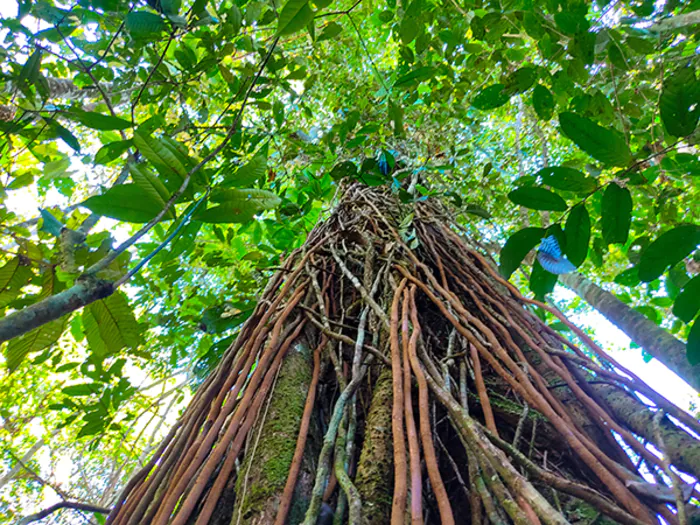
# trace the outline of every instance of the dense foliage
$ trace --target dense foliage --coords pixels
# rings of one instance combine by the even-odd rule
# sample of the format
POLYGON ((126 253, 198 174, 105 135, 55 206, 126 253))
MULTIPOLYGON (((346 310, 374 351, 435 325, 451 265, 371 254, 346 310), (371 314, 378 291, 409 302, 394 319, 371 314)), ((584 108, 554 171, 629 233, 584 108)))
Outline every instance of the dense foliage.
MULTIPOLYGON (((128 475, 146 457, 180 407, 216 363, 251 310, 271 273, 328 211, 343 180, 392 187, 402 200, 443 198, 464 228, 500 257, 501 273, 539 298, 553 289, 557 278, 526 255, 547 235, 554 234, 570 262, 619 298, 688 343, 688 360, 700 362, 700 251, 698 125, 700 86, 696 72, 698 1, 616 1, 426 0, 371 2, 288 0, 160 1, 81 0, 73 4, 42 1, 18 3, 16 16, 0 20, 0 312, 6 316, 94 278, 122 285, 114 293, 2 343, 4 368, 0 375, 0 438, 3 466, 21 482, 3 486, 0 520, 24 514, 57 493, 107 505, 128 475), (400 182, 416 173, 416 193, 407 192, 400 182)), ((403 239, 415 243, 416 234, 406 227, 403 239)))

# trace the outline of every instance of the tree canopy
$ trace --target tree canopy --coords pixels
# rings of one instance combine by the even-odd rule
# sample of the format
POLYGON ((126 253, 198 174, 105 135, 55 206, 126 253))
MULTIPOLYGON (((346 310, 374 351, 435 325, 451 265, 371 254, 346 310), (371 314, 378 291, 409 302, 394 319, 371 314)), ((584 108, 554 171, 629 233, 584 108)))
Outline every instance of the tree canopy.
MULTIPOLYGON (((107 505, 132 471, 142 463, 188 398, 215 365, 253 309, 270 275, 332 206, 339 188, 348 181, 391 188, 403 201, 443 199, 446 213, 498 260, 502 275, 538 299, 553 291, 558 278, 528 254, 547 236, 554 236, 566 257, 581 273, 687 344, 687 360, 700 363, 700 197, 698 41, 699 1, 465 0, 358 1, 340 0, 145 0, 79 0, 75 2, 19 1, 16 15, 0 19, 0 315, 3 369, 0 373, 0 460, 9 476, 1 478, 0 520, 35 511, 47 490, 107 505), (12 316, 49 304, 56 314, 39 323, 12 316), (67 457, 71 476, 59 475, 58 457, 67 457), (78 307, 56 302, 72 293, 78 307)), ((409 224, 400 233, 408 244, 418 241, 409 224)), ((543 310, 542 319, 557 329, 568 329, 543 310)), ((578 300, 567 307, 585 309, 578 300)))

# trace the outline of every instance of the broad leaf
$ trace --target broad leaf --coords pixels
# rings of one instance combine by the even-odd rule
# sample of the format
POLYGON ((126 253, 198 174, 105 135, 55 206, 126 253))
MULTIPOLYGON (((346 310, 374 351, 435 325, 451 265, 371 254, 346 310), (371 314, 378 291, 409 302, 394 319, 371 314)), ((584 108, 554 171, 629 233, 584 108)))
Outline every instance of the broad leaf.
POLYGON ((543 188, 537 187, 523 187, 513 190, 508 194, 508 198, 516 204, 535 210, 564 211, 567 209, 567 205, 563 198, 556 194, 543 188))
POLYGON ((541 169, 535 176, 541 179, 541 183, 552 187, 559 190, 570 191, 578 193, 588 193, 593 191, 597 188, 597 183, 595 179, 588 177, 581 172, 572 168, 554 166, 541 169))
POLYGON ((153 13, 146 11, 133 11, 126 15, 125 25, 126 29, 133 37, 138 39, 152 37, 156 37, 165 30, 167 26, 161 17, 153 13))
POLYGON ((545 228, 528 227, 518 231, 510 236, 500 253, 500 260, 499 269, 501 274, 508 280, 514 271, 518 268, 525 257, 541 240, 545 233, 545 228))
POLYGON ((611 183, 606 188, 602 197, 602 229, 603 239, 609 244, 619 243, 623 244, 627 242, 631 222, 632 204, 633 206, 631 195, 628 189, 621 187, 615 183, 611 183))
POLYGON ((572 209, 567 218, 565 227, 566 249, 565 251, 568 259, 571 263, 578 267, 584 262, 587 256, 590 237, 590 227, 591 229, 589 214, 583 202, 572 209))
POLYGON ((352 162, 348 161, 344 161, 334 166, 329 175, 335 180, 337 180, 348 177, 355 177, 357 174, 357 169, 356 165, 352 162))
POLYGON ((203 222, 212 223, 241 223, 249 221, 259 212, 273 208, 279 205, 281 201, 277 195, 269 191, 256 189, 227 189, 214 192, 211 197, 212 202, 220 203, 218 206, 212 207, 197 213, 195 218, 203 222))
POLYGON ((662 275, 668 266, 674 265, 693 252, 700 243, 700 226, 692 224, 683 224, 663 233, 642 252, 639 267, 639 278, 645 282, 650 282, 662 275))
POLYGON ((559 120, 562 131, 569 138, 581 149, 596 159, 608 165, 625 167, 631 163, 632 156, 623 136, 612 128, 605 128, 588 119, 569 112, 559 114, 559 120))
POLYGON ((431 67, 425 66, 413 70, 397 79, 394 83, 394 87, 400 89, 409 89, 413 88, 434 75, 435 69, 431 67))
MULTIPOLYGON (((153 200, 158 202, 160 209, 164 208, 171 195, 161 180, 146 167, 142 165, 130 163, 129 168, 133 182, 153 200)), ((164 215, 164 219, 174 219, 176 216, 172 205, 164 215)))
POLYGON ((502 84, 495 84, 481 90, 474 98, 472 101, 472 105, 476 108, 482 110, 489 110, 497 108, 507 103, 510 99, 510 94, 505 89, 506 86, 502 84))
MULTIPOLYGON (((10 340, 5 349, 5 357, 7 366, 10 372, 15 371, 29 353, 35 353, 50 347, 58 341, 64 330, 70 314, 42 325, 20 336, 10 340)), ((65 285, 56 279, 54 271, 47 270, 42 276, 42 288, 36 300, 42 300, 52 296, 61 291, 65 285)))
POLYGON ((506 80, 505 89, 509 94, 513 95, 525 92, 527 90, 533 85, 537 77, 537 70, 532 67, 524 67, 517 70, 508 76, 506 80))
POLYGON ((234 172, 225 176, 221 184, 222 187, 245 187, 255 183, 265 175, 267 164, 267 158, 264 154, 259 154, 246 164, 239 168, 234 172))
POLYGON ((77 138, 67 129, 53 120, 44 119, 49 126, 56 134, 59 137, 70 147, 77 153, 80 153, 80 144, 77 138))
POLYGON ((700 318, 697 318, 693 323, 689 333, 686 348, 686 354, 691 366, 700 363, 700 318))
POLYGON ((534 87, 532 98, 533 106, 538 117, 543 120, 549 120, 552 118, 555 106, 554 98, 549 89, 539 84, 534 87))
POLYGON ((682 290, 675 300, 673 307, 673 314, 686 323, 690 323, 700 309, 700 275, 697 275, 683 286, 682 290))
POLYGON ((659 102, 660 115, 665 127, 672 136, 679 137, 684 137, 693 133, 700 117, 700 83, 696 78, 694 70, 690 68, 683 68, 665 80, 662 93, 659 102))
POLYGON ((535 261, 532 268, 529 283, 529 288, 534 294, 536 299, 542 301, 545 299, 545 295, 553 291, 558 279, 558 276, 545 270, 537 259, 535 261))
POLYGON ((323 29, 317 40, 319 42, 332 39, 336 37, 342 30, 342 26, 335 22, 329 22, 323 29))
POLYGON ((24 286, 28 284, 33 275, 31 268, 23 263, 20 257, 15 257, 11 259, 0 268, 0 308, 3 308, 17 297, 24 286))
POLYGON ((125 152, 132 146, 132 140, 124 140, 122 141, 117 141, 108 143, 100 148, 95 155, 94 163, 105 165, 120 157, 125 152))
POLYGON ((97 130, 123 130, 132 127, 131 122, 114 116, 93 112, 88 112, 80 110, 71 110, 68 116, 73 119, 90 128, 97 130))
POLYGON ((279 16, 277 35, 281 36, 295 33, 305 28, 309 22, 313 20, 314 13, 309 4, 309 0, 289 0, 283 7, 279 16))
POLYGON ((96 214, 127 222, 144 223, 154 218, 163 208, 163 204, 134 184, 122 184, 111 188, 101 195, 90 197, 82 205, 96 214))
POLYGON ((122 292, 117 291, 111 295, 88 305, 83 312, 82 319, 86 337, 91 351, 101 358, 116 354, 124 347, 135 348, 141 343, 141 331, 134 315, 133 310, 122 292))
POLYGON ((60 237, 63 224, 54 217, 48 210, 44 209, 40 209, 40 214, 42 218, 42 226, 40 227, 40 231, 44 231, 56 237, 60 237))

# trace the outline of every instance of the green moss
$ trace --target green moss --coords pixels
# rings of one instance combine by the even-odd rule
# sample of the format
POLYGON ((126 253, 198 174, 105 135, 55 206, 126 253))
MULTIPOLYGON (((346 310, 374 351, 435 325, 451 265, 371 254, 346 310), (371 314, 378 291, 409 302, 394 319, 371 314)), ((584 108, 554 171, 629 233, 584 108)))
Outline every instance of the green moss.
MULTIPOLYGON (((284 361, 267 414, 254 455, 247 457, 242 466, 241 473, 249 472, 243 505, 243 514, 245 518, 249 512, 261 510, 269 498, 280 494, 285 485, 293 457, 304 408, 312 373, 310 352, 305 346, 297 345, 289 351, 284 361)), ((237 481, 236 492, 242 494, 245 476, 241 476, 237 481)), ((261 429, 257 425, 252 434, 253 443, 261 429)))

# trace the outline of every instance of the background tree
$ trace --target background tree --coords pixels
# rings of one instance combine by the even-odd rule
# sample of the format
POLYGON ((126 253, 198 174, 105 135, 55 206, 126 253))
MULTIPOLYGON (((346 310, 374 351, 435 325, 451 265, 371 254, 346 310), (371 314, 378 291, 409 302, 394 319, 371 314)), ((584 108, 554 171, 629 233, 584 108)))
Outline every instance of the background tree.
MULTIPOLYGON (((696 442, 662 413, 688 419, 638 383, 610 373, 618 368, 544 303, 534 305, 503 284, 480 257, 491 256, 500 262, 500 274, 541 300, 557 281, 527 254, 547 235, 555 235, 570 263, 660 328, 687 342, 687 357, 647 350, 695 386, 698 355, 697 200, 695 132, 698 118, 694 2, 550 2, 535 6, 522 2, 327 3, 293 0, 283 5, 261 1, 128 4, 119 2, 19 3, 17 16, 3 19, 2 179, 0 249, 0 333, 7 372, 2 376, 3 508, 8 519, 30 510, 21 505, 52 491, 62 499, 109 507, 133 471, 172 449, 156 449, 195 390, 198 394, 164 445, 185 443, 181 425, 197 427, 208 417, 197 403, 216 391, 236 348, 265 349, 264 340, 248 342, 251 333, 265 333, 259 299, 290 301, 273 284, 300 268, 298 307, 278 319, 281 341, 305 345, 304 360, 259 370, 280 375, 254 399, 230 407, 250 432, 230 431, 245 441, 245 455, 219 496, 262 493, 261 505, 284 487, 266 484, 248 451, 274 451, 281 444, 260 440, 279 419, 262 414, 296 414, 280 434, 284 445, 296 444, 303 413, 275 405, 277 388, 290 381, 301 411, 312 381, 327 393, 311 414, 303 478, 324 484, 328 472, 312 470, 324 434, 342 491, 328 489, 325 498, 342 520, 345 493, 350 509, 382 492, 371 483, 388 479, 370 466, 400 465, 400 455, 370 421, 386 421, 391 389, 425 373, 415 392, 416 434, 407 445, 414 463, 417 439, 432 439, 436 463, 423 440, 426 520, 444 508, 444 494, 469 493, 471 510, 482 500, 491 521, 508 519, 489 508, 503 506, 515 521, 556 511, 567 518, 587 512, 575 495, 610 517, 611 506, 645 521, 629 491, 646 510, 678 495, 642 496, 610 460, 679 490, 672 469, 632 442, 652 442, 675 467, 694 476, 696 442), (608 462, 599 473, 585 457, 562 450, 560 477, 548 479, 534 421, 550 422, 549 436, 605 425, 588 446, 608 462), (533 455, 535 469, 504 448, 535 484, 522 487, 515 471, 499 471, 500 484, 481 487, 491 465, 504 464, 480 422, 533 455), (473 324, 458 304, 485 323, 477 341, 484 345, 490 333, 526 372, 512 385, 467 333, 473 324), (561 478, 582 486, 608 484, 603 503, 566 491, 561 478), (317 253, 307 233, 330 216, 316 231, 347 239, 317 253), (377 340, 346 355, 330 332, 357 341, 363 332, 377 340), (654 402, 652 412, 603 382, 607 381, 654 402), (410 347, 389 375, 391 340, 410 347), (58 457, 69 455, 73 476, 56 479, 58 457), (315 375, 310 352, 319 346, 319 330, 328 336, 315 375), (538 370, 538 349, 554 352, 554 364, 538 370), (566 341, 581 342, 579 358, 564 356, 566 341), (366 200, 379 208, 373 222, 348 223, 348 217, 373 217, 366 200), (402 323, 393 336, 390 320, 395 299, 402 323), (575 398, 584 406, 576 418, 562 407, 575 398), (634 466, 610 439, 611 432, 625 442, 634 466), (434 468, 450 479, 441 495, 434 468), (427 431, 419 413, 433 410, 427 431), (288 331, 299 328, 304 339, 290 340, 288 331), (336 397, 357 379, 346 400, 336 397), (458 242, 446 227, 468 235, 458 242), (396 291, 405 276, 407 298, 396 291), (531 446, 519 437, 532 430, 531 446), (544 325, 568 335, 565 342, 544 325)), ((215 458, 217 446, 201 447, 202 454, 215 458)), ((247 516, 246 500, 238 499, 239 517, 247 516)), ((378 523, 388 510, 376 501, 378 523)), ((174 484, 162 501, 179 497, 174 484)))

